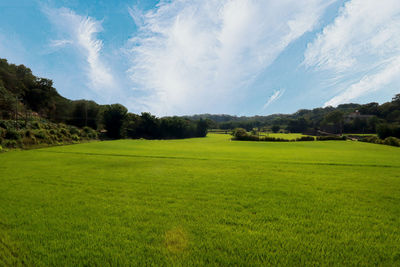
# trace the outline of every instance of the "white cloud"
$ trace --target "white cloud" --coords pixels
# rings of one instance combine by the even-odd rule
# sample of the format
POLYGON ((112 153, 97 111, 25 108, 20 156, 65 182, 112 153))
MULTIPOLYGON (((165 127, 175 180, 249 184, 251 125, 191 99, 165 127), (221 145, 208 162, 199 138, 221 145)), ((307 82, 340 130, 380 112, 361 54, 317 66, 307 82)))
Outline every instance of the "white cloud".
POLYGON ((337 105, 375 91, 380 90, 396 81, 399 75, 400 43, 400 0, 351 0, 344 6, 339 15, 332 24, 325 27, 322 33, 313 42, 309 44, 305 54, 304 64, 309 67, 314 67, 319 70, 325 70, 332 71, 332 76, 339 76, 342 82, 341 92, 324 104, 327 105, 337 105), (358 77, 357 82, 353 80, 358 77))
POLYGON ((51 41, 49 46, 56 47, 62 47, 68 45, 74 45, 81 53, 85 58, 86 63, 85 67, 89 81, 88 85, 99 94, 110 94, 113 89, 115 82, 110 70, 101 58, 101 52, 103 45, 102 41, 98 39, 96 35, 103 30, 100 22, 90 17, 77 15, 74 11, 66 8, 61 8, 59 9, 46 9, 45 12, 48 16, 51 22, 56 26, 59 31, 59 34, 66 37, 66 38, 51 41))
POLYGON ((278 90, 274 91, 274 93, 270 96, 265 104, 264 103, 263 109, 265 109, 271 104, 277 100, 284 94, 285 90, 283 88, 282 90, 278 90))
POLYGON ((139 34, 128 42, 128 54, 131 60, 130 74, 136 90, 143 90, 144 97, 138 99, 136 103, 142 103, 141 109, 150 110, 159 115, 172 114, 197 113, 213 110, 213 112, 232 112, 234 106, 239 104, 246 95, 246 91, 260 72, 270 65, 289 44, 314 28, 326 7, 334 1, 318 0, 299 1, 293 0, 270 1, 266 0, 196 0, 191 1, 177 0, 173 1, 161 1, 156 9, 142 14, 136 9, 130 9, 131 15, 139 26, 139 34))
POLYGON ((51 40, 50 42, 50 46, 53 47, 64 47, 68 45, 73 44, 73 41, 72 40, 68 40, 62 39, 64 40, 51 40))

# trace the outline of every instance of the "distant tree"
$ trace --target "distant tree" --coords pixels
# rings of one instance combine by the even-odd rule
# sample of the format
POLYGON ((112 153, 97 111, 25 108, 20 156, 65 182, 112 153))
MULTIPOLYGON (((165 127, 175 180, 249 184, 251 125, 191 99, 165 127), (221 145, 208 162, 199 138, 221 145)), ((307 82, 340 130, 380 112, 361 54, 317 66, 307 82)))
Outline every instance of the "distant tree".
POLYGON ((15 108, 15 104, 16 98, 7 90, 4 87, 1 80, 0 81, 0 118, 2 117, 5 119, 9 119, 11 116, 12 112, 15 108))
POLYGON ((363 105, 358 109, 361 114, 370 115, 378 115, 379 112, 378 107, 379 109, 379 104, 375 102, 371 102, 373 103, 370 103, 363 105))
POLYGON ((200 119, 196 124, 196 136, 199 137, 205 137, 207 134, 209 124, 208 120, 206 120, 200 119))
POLYGON ((80 100, 76 101, 72 101, 72 111, 69 121, 68 119, 68 123, 78 127, 81 127, 88 126, 94 129, 98 129, 100 107, 98 104, 92 101, 84 100, 80 100))
POLYGON ((294 133, 299 133, 303 132, 308 128, 308 124, 307 120, 303 118, 298 118, 300 119, 294 120, 289 121, 287 129, 291 132, 294 133))
POLYGON ((384 139, 388 137, 393 137, 400 138, 400 126, 398 125, 393 125, 385 123, 377 126, 377 133, 379 137, 379 138, 384 139))
POLYGON ((107 132, 108 137, 116 139, 121 138, 121 134, 122 126, 128 111, 123 105, 119 104, 111 104, 113 105, 108 105, 104 106, 104 109, 102 114, 103 120, 104 125, 107 132))
POLYGON ((400 103, 400 94, 396 94, 392 99, 392 102, 400 103))
POLYGON ((271 128, 271 130, 275 133, 279 132, 280 128, 280 126, 278 125, 273 125, 271 128))
POLYGON ((343 112, 339 111, 340 110, 336 110, 329 113, 325 116, 325 120, 328 122, 333 123, 336 127, 338 131, 338 132, 342 133, 343 129, 343 126, 344 116, 343 112))
POLYGON ((159 120, 153 115, 147 112, 143 112, 141 115, 141 123, 139 129, 141 136, 145 138, 149 138, 151 139, 160 137, 159 134, 159 120))
POLYGON ((234 130, 232 134, 233 135, 235 139, 240 140, 242 140, 248 136, 247 131, 245 129, 241 128, 238 128, 234 129, 234 130))
POLYGON ((379 119, 375 116, 372 117, 367 120, 368 127, 368 131, 372 133, 375 133, 376 131, 377 124, 379 123, 379 119))
POLYGON ((122 126, 122 131, 121 135, 125 138, 139 138, 140 136, 139 129, 141 122, 141 118, 140 116, 136 114, 128 113, 127 116, 126 116, 122 126))

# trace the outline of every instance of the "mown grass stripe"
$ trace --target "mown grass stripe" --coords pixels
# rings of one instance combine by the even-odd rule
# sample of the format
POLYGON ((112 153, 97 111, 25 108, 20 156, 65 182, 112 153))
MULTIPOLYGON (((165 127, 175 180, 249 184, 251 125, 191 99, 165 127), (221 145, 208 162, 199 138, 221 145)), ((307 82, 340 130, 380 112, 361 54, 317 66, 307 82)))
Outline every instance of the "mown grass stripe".
POLYGON ((161 159, 184 160, 189 160, 212 161, 239 161, 237 162, 249 161, 262 163, 281 164, 307 165, 335 166, 350 167, 365 167, 388 168, 400 168, 400 166, 393 165, 377 164, 355 164, 351 163, 329 162, 320 162, 286 161, 273 161, 269 160, 249 159, 220 158, 207 158, 189 157, 171 156, 153 155, 149 156, 149 155, 126 154, 104 153, 81 152, 63 151, 56 151, 38 150, 38 152, 44 153, 67 154, 94 156, 124 157, 131 158, 146 158, 161 159))

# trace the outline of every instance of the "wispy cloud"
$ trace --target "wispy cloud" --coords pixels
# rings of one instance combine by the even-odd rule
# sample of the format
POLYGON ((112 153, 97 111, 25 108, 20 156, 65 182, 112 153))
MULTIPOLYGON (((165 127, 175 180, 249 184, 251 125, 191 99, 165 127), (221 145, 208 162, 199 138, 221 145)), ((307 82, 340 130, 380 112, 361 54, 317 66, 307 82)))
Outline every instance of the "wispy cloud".
POLYGON ((61 39, 51 41, 49 46, 56 47, 62 47, 68 45, 72 45, 76 47, 84 57, 86 62, 84 69, 85 68, 88 79, 88 86, 99 94, 110 94, 115 86, 115 82, 110 70, 101 58, 101 53, 103 46, 103 42, 97 38, 97 34, 103 30, 102 28, 101 21, 98 21, 88 16, 82 16, 67 8, 54 9, 46 8, 44 10, 50 20, 57 28, 61 36, 66 37, 61 39))
POLYGON ((318 0, 301 1, 293 0, 272 1, 264 0, 201 0, 187 1, 178 0, 174 1, 161 1, 156 9, 143 13, 131 8, 130 12, 139 28, 139 33, 128 42, 128 55, 131 60, 130 74, 136 90, 142 90, 145 95, 136 101, 142 105, 139 109, 146 109, 162 115, 169 114, 199 113, 211 110, 215 112, 232 112, 234 106, 238 105, 259 73, 269 66, 286 47, 305 33, 313 29, 327 6, 334 1, 318 0))
POLYGON ((263 109, 265 109, 271 104, 277 100, 284 94, 285 90, 286 89, 281 89, 283 90, 278 90, 274 91, 274 93, 270 96, 265 104, 264 103, 263 109))
POLYGON ((332 72, 332 76, 339 76, 342 82, 341 92, 324 104, 336 106, 341 103, 347 102, 369 93, 379 90, 397 80, 400 74, 399 70, 400 50, 400 0, 350 0, 346 4, 332 24, 328 25, 308 47, 305 53, 304 64, 310 67, 314 67, 318 70, 327 70, 332 72), (353 81, 358 77, 357 82, 353 81))
POLYGON ((68 45, 73 44, 73 41, 72 40, 68 40, 62 39, 64 40, 51 40, 50 42, 50 46, 53 47, 64 47, 68 45))

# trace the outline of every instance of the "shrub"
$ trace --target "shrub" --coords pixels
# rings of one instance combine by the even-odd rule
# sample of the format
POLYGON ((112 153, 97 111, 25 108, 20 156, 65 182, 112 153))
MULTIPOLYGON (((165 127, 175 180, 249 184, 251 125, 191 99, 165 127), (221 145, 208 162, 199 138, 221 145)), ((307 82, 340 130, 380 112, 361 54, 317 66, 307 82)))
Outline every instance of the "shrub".
POLYGON ((60 130, 60 132, 61 134, 66 135, 68 134, 67 129, 63 128, 60 130))
POLYGON ((336 136, 332 135, 334 136, 318 136, 317 139, 319 141, 337 140, 345 140, 347 139, 346 136, 336 136))
POLYGON ((40 129, 41 127, 39 123, 39 122, 36 121, 32 123, 31 126, 32 129, 40 129))
POLYGON ((48 132, 52 135, 55 135, 56 133, 57 132, 53 129, 52 129, 48 132))
POLYGON ((386 137, 388 138, 384 139, 383 144, 393 146, 400 147, 400 139, 393 137, 386 137))
POLYGON ((5 121, 0 121, 0 128, 7 129, 7 125, 5 121))
POLYGON ((7 140, 4 142, 4 146, 8 148, 17 148, 18 146, 18 144, 16 140, 7 140))
POLYGON ((288 142, 291 140, 280 138, 278 138, 266 136, 262 138, 262 141, 277 142, 288 142))
POLYGON ((34 137, 24 137, 22 140, 22 144, 25 146, 31 146, 36 144, 37 142, 36 143, 36 138, 34 137))
POLYGON ((11 129, 7 130, 7 131, 5 135, 5 138, 11 140, 19 140, 21 137, 20 133, 12 129, 11 129))
POLYGON ((279 132, 280 128, 280 126, 278 125, 273 125, 271 128, 271 130, 275 133, 279 132))
POLYGON ((71 126, 69 129, 70 134, 73 135, 79 135, 80 133, 79 129, 77 127, 71 126))
POLYGON ((3 149, 1 145, 0 146, 0 154, 3 150, 3 149))
POLYGON ((304 136, 297 138, 296 141, 315 141, 315 138, 311 136, 304 136))
POLYGON ((385 139, 388 137, 393 137, 400 138, 400 126, 385 124, 381 124, 377 126, 377 132, 380 139, 385 139))
POLYGON ((370 136, 360 139, 360 141, 365 142, 379 144, 383 143, 381 142, 383 141, 376 136, 370 136))
POLYGON ((233 131, 232 135, 233 135, 235 140, 245 140, 248 135, 246 130, 242 128, 237 128, 233 131))
POLYGON ((46 139, 47 137, 46 131, 44 130, 37 130, 39 131, 35 131, 34 134, 35 137, 41 139, 46 139))
POLYGON ((80 139, 78 135, 74 134, 71 136, 71 139, 74 141, 79 141, 80 139))
POLYGON ((33 132, 30 130, 26 130, 24 136, 26 137, 30 137, 34 136, 33 132))

